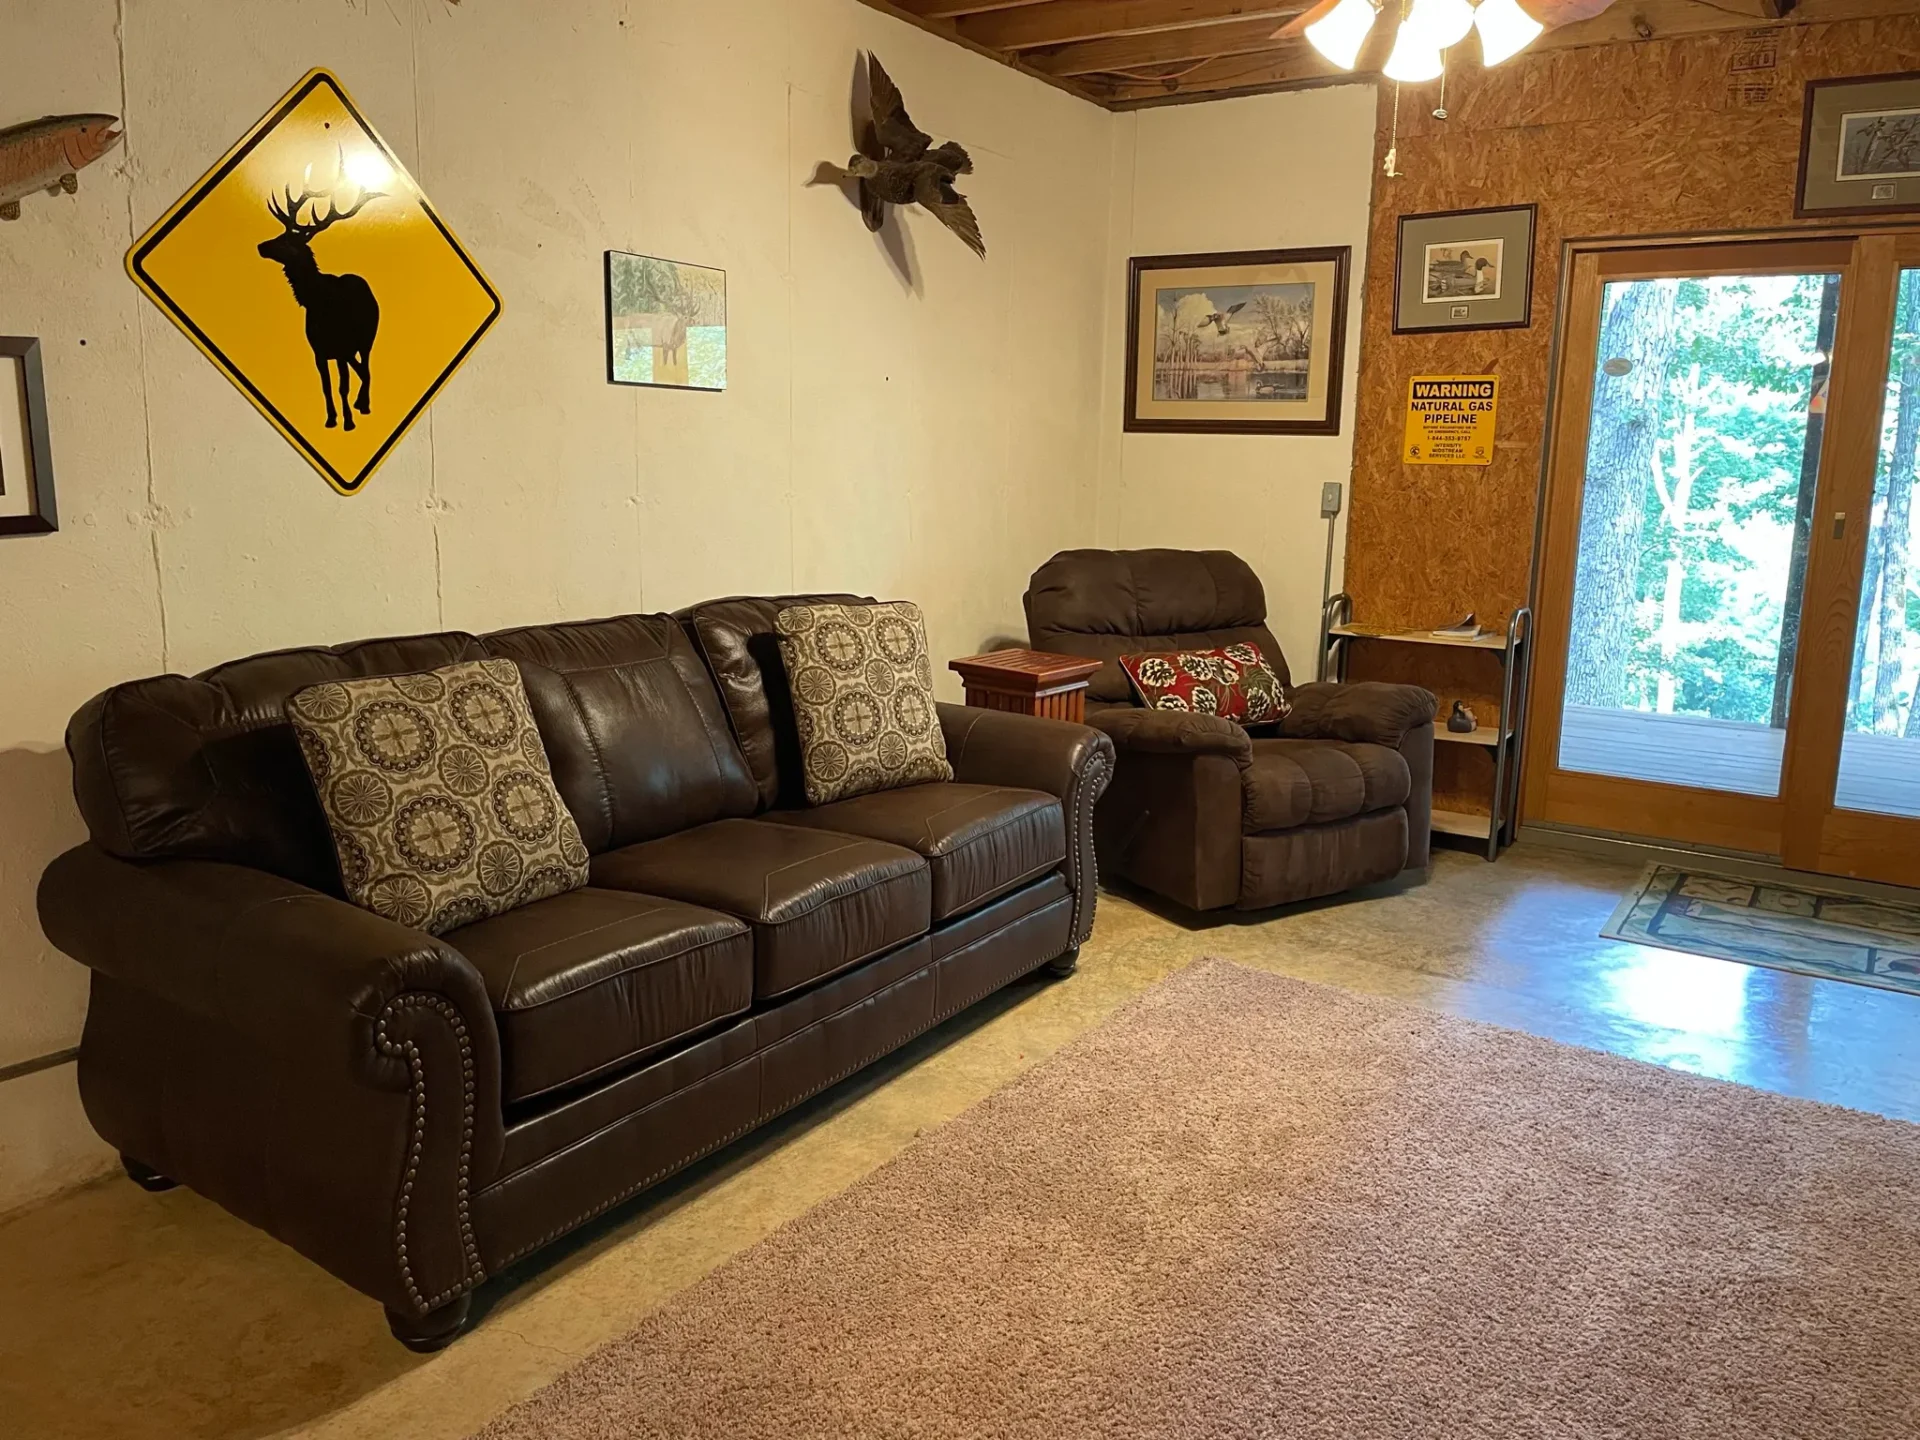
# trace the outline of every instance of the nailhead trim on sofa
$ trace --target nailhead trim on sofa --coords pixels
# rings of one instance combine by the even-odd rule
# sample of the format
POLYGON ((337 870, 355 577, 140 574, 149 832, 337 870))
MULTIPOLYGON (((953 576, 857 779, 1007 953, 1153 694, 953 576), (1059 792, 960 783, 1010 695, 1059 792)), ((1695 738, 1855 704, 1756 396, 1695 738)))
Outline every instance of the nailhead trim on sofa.
POLYGON ((1097 901, 1097 858, 1093 838, 1093 811, 1111 778, 1114 763, 1108 753, 1100 751, 1093 754, 1075 778, 1071 803, 1077 818, 1078 843, 1070 856, 1071 870, 1069 877, 1074 896, 1074 914, 1071 931, 1074 947, 1082 945, 1090 937, 1097 901))
POLYGON ((412 1079, 413 1123, 407 1162, 396 1205, 396 1250, 401 1277, 412 1305, 424 1316, 487 1278, 471 1223, 469 1196, 475 1105, 474 1066, 469 1032, 457 1009, 442 996, 411 992, 394 998, 382 1010, 376 1028, 377 1043, 382 1053, 392 1056, 405 1055, 412 1079), (425 1146, 428 1100, 424 1060, 415 1040, 394 1041, 388 1034, 388 1023, 402 1011, 432 1009, 450 1024, 458 1044, 462 1074, 462 1122, 457 1187, 457 1215, 467 1274, 459 1283, 435 1296, 423 1296, 411 1267, 408 1252, 408 1226, 412 1194, 425 1146))
POLYGON ((588 1211, 497 1261, 496 1269, 502 1269, 618 1205, 667 1176, 720 1149, 764 1123, 844 1079, 967 1008, 1015 979, 1050 962, 1044 960, 999 976, 964 999, 937 1013, 925 1024, 906 1033, 774 1108, 762 1111, 755 1118, 722 1137, 692 1151, 601 1202, 588 1211))

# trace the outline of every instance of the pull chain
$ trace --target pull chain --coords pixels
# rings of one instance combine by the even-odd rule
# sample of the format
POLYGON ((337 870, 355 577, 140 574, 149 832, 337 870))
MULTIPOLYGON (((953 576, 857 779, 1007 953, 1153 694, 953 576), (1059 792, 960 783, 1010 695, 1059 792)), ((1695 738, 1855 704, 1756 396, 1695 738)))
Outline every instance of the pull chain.
POLYGON ((1397 171, 1397 133, 1401 85, 1396 80, 1395 84, 1391 131, 1390 146, 1385 159, 1384 172, 1388 178, 1399 178, 1401 172, 1397 171))

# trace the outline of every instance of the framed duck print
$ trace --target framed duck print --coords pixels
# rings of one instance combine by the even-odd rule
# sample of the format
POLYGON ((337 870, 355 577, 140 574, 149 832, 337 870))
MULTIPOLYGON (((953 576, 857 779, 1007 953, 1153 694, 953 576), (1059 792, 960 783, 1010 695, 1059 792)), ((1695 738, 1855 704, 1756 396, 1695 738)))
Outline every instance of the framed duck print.
POLYGON ((1134 432, 1330 435, 1339 433, 1350 254, 1348 246, 1305 249, 1134 257, 1130 263, 1125 429, 1134 432))
POLYGON ((1893 214, 1920 211, 1920 72, 1808 82, 1806 86, 1795 215, 1799 216, 1893 214))
POLYGON ((1403 215, 1398 224, 1393 332, 1397 333, 1523 328, 1531 324, 1535 205, 1403 215))

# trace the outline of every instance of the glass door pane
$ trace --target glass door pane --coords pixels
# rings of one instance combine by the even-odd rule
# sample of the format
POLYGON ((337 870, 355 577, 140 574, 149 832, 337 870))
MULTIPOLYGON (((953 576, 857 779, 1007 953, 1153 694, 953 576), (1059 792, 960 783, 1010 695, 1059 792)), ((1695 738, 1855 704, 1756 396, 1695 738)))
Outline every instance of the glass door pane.
POLYGON ((1834 273, 1625 280, 1605 284, 1595 368, 1558 765, 1564 770, 1770 797, 1779 791, 1840 277, 1834 273))
POLYGON ((1920 707, 1915 702, 1920 676, 1920 556, 1915 555, 1916 448, 1920 438, 1920 268, 1901 271, 1863 584, 1861 610, 1854 647, 1846 724, 1835 802, 1838 808, 1920 818, 1920 707))

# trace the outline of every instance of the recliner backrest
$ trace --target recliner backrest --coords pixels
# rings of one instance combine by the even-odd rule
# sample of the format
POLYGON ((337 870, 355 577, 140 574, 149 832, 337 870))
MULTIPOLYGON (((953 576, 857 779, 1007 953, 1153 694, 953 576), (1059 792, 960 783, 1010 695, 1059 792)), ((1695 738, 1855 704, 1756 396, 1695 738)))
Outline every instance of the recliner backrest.
POLYGON ((1088 697, 1093 702, 1127 703, 1132 691, 1117 660, 1121 655, 1155 650, 1202 649, 1249 642, 1258 644, 1282 682, 1290 679, 1285 658, 1268 625, 1264 589, 1250 566, 1233 552, 1162 549, 1122 550, 1079 549, 1059 552, 1034 572, 1024 601, 1033 648, 1106 661, 1090 682, 1088 697))

